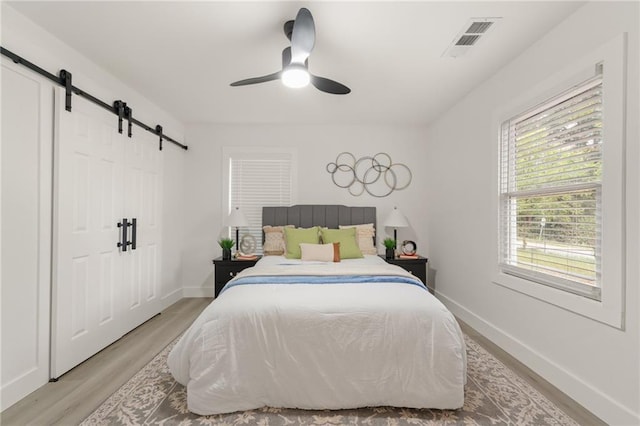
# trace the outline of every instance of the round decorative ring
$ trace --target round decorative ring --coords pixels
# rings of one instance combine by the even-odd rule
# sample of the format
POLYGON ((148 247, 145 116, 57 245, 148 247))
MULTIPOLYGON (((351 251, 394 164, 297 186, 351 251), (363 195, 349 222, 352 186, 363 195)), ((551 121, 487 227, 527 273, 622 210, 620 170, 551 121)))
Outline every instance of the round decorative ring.
POLYGON ((359 178, 358 172, 362 169, 362 164, 366 161, 371 160, 369 161, 374 161, 372 157, 364 156, 357 160, 355 164, 354 169, 356 180, 366 186, 375 183, 379 179, 380 175, 378 172, 372 180, 367 181, 366 178, 369 168, 365 169, 363 174, 361 173, 362 178, 359 178))
MULTIPOLYGON (((394 191, 395 187, 395 178, 396 180, 395 174, 392 169, 386 169, 384 173, 386 174, 384 179, 386 183, 387 181, 386 176, 388 172, 393 178, 393 185, 388 185, 386 192, 378 194, 373 192, 370 186, 365 185, 365 191, 370 195, 374 197, 380 198, 385 197, 389 195, 394 191)), ((367 174, 372 173, 376 173, 377 177, 380 177, 380 173, 373 168, 369 168, 365 173, 365 181, 367 174)), ((379 180, 377 178, 372 182, 379 180)))
POLYGON ((392 163, 391 157, 387 153, 381 152, 374 155, 372 161, 372 167, 377 170, 375 171, 382 172, 386 169, 390 168, 393 164, 392 163), (382 162, 378 159, 383 157, 387 157, 387 161, 386 162, 382 162))
POLYGON ((355 156, 351 153, 347 152, 341 152, 336 158, 336 159, 335 163, 339 165, 342 164, 350 167, 354 167, 356 162, 355 156))
POLYGON ((406 174, 408 178, 405 183, 406 184, 395 187, 395 190, 402 190, 408 187, 412 180, 412 175, 411 171, 405 164, 401 163, 395 163, 391 166, 393 167, 397 167, 399 169, 404 169, 406 170, 406 174))
POLYGON ((327 164, 326 169, 327 172, 332 174, 335 173, 338 167, 339 166, 335 163, 332 162, 327 164))
POLYGON ((241 255, 249 256, 254 254, 256 250, 257 246, 256 240, 254 236, 250 234, 244 234, 240 240, 239 247, 239 251, 241 255))
POLYGON ((336 174, 332 172, 332 180, 335 185, 341 188, 349 188, 356 180, 356 178, 355 173, 353 169, 348 166, 344 165, 338 165, 338 169, 341 171, 344 171, 348 173, 351 172, 351 180, 346 184, 339 184, 336 180, 336 174), (342 167, 349 167, 347 170, 344 170, 340 169, 342 167))
POLYGON ((359 181, 355 182, 350 186, 348 188, 349 193, 354 196, 359 196, 363 194, 366 186, 359 181))

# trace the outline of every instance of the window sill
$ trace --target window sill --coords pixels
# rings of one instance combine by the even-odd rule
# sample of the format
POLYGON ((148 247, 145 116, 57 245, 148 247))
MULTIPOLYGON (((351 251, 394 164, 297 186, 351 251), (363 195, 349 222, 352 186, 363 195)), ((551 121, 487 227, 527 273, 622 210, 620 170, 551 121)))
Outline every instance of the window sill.
POLYGON ((541 301, 613 327, 619 329, 624 329, 623 314, 619 303, 614 303, 606 298, 604 293, 602 301, 598 301, 562 290, 541 284, 522 278, 506 274, 501 272, 496 272, 493 283, 498 285, 532 297, 541 301))

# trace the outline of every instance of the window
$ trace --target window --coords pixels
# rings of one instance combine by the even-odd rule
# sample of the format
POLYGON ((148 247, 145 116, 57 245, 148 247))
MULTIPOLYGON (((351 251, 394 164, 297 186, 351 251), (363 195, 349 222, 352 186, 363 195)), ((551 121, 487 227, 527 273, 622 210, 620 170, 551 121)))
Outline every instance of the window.
POLYGON ((569 311, 620 329, 625 328, 625 262, 632 261, 627 256, 625 234, 627 219, 625 212, 625 172, 629 166, 625 155, 626 103, 625 74, 626 34, 620 35, 578 58, 569 59, 565 67, 555 63, 552 74, 540 81, 523 80, 522 85, 527 88, 520 94, 514 94, 508 103, 494 111, 493 131, 498 141, 494 146, 496 192, 492 196, 497 228, 492 246, 495 262, 493 266, 493 283, 569 311))
POLYGON ((561 289, 597 300, 601 299, 601 241, 603 113, 602 91, 604 86, 600 72, 596 77, 583 82, 570 90, 502 123, 501 133, 500 190, 500 264, 503 272, 561 289))
MULTIPOLYGON (((257 252, 262 253, 262 206, 288 206, 292 204, 293 198, 293 175, 294 171, 293 154, 289 152, 264 150, 265 152, 255 150, 235 150, 231 149, 225 151, 225 161, 228 168, 227 176, 228 180, 228 202, 225 214, 228 215, 232 208, 239 207, 246 217, 249 223, 248 227, 240 229, 240 235, 249 234, 255 238, 257 245, 257 252)), ((236 237, 234 230, 230 230, 232 239, 236 237)))

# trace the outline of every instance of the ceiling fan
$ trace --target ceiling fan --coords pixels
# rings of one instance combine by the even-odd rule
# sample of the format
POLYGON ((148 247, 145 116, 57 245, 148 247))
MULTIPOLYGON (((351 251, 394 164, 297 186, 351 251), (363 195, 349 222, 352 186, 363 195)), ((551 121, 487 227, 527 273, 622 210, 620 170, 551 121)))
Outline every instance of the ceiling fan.
POLYGON ((294 20, 287 21, 284 25, 284 33, 291 42, 291 46, 284 49, 282 53, 282 70, 268 75, 236 81, 231 86, 241 86, 267 82, 274 80, 281 79, 285 86, 295 88, 305 87, 310 83, 319 90, 331 94, 348 94, 351 90, 343 84, 326 78, 313 75, 308 71, 308 59, 315 43, 315 27, 313 18, 309 10, 301 7, 294 20))

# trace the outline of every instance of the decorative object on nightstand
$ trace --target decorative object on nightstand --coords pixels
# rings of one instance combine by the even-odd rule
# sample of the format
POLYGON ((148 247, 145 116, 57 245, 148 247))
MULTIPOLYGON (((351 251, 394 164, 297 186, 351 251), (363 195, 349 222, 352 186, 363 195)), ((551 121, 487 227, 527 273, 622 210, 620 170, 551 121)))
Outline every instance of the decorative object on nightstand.
POLYGON ((386 238, 382 241, 386 249, 385 252, 385 258, 388 259, 393 259, 395 256, 396 241, 394 239, 390 238, 386 238))
POLYGON ((219 257, 213 260, 215 270, 214 273, 214 294, 216 298, 226 283, 233 278, 240 272, 245 269, 254 266, 256 262, 263 256, 255 255, 250 258, 244 258, 241 256, 236 260, 226 260, 219 257))
POLYGON ((230 260, 231 258, 231 249, 233 248, 234 242, 232 239, 228 238, 223 238, 218 241, 218 243, 222 249, 222 259, 225 260, 230 260))
POLYGON ((387 227, 394 228, 394 249, 398 247, 397 244, 397 228, 408 227, 409 225, 407 220, 403 214, 395 206, 394 208, 387 217, 385 221, 383 222, 383 226, 387 227))
POLYGON ((255 252, 257 247, 257 243, 255 237, 250 234, 246 234, 241 237, 239 247, 239 251, 238 258, 243 257, 248 257, 253 256, 255 252))
POLYGON ((236 256, 239 251, 239 227, 244 227, 249 226, 249 223, 242 211, 236 206, 231 212, 225 224, 230 227, 235 227, 236 232, 236 236, 235 240, 236 244, 236 256))
POLYGON ((400 257, 417 257, 417 245, 414 241, 408 240, 404 240, 401 245, 401 253, 402 253, 400 257))

